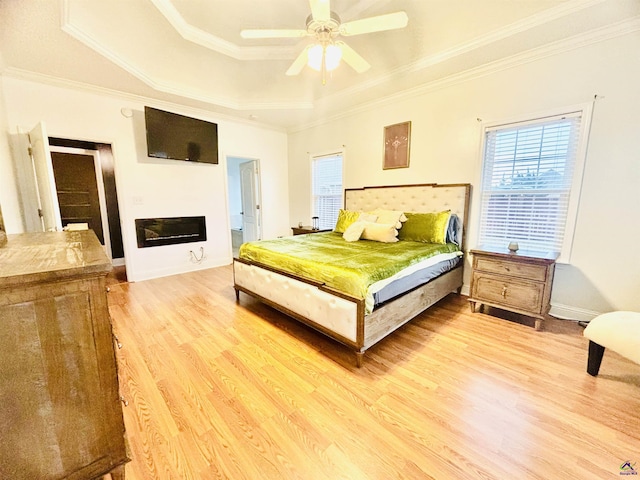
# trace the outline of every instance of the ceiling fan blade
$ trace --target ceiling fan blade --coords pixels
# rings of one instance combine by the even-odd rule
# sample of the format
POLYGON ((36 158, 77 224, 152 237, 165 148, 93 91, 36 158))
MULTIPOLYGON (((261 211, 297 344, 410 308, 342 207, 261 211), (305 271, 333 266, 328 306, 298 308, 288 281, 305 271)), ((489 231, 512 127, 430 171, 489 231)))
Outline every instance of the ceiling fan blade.
POLYGON ((310 5, 312 14, 312 18, 317 22, 328 21, 330 18, 330 0, 309 0, 310 5))
POLYGON ((302 70, 307 63, 308 58, 307 53, 311 46, 307 46, 299 55, 294 61, 286 72, 286 75, 291 76, 298 75, 302 70))
POLYGON ((408 15, 403 11, 372 17, 359 20, 343 23, 339 27, 340 34, 344 36, 349 36, 381 31, 403 28, 408 24, 408 15))
POLYGON ((362 57, 344 42, 339 41, 335 43, 341 48, 342 52, 342 59, 354 69, 358 73, 362 73, 370 68, 370 64, 362 57))
POLYGON ((241 37, 247 39, 281 38, 295 38, 307 36, 308 34, 307 30, 295 29, 245 29, 240 32, 241 37))

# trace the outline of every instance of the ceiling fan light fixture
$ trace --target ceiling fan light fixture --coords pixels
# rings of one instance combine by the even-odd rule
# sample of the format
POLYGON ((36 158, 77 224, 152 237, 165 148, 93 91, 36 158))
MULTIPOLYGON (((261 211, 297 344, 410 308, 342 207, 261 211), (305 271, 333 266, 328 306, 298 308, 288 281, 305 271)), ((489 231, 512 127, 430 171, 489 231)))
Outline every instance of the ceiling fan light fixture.
POLYGON ((323 85, 326 84, 327 73, 336 70, 342 60, 358 73, 363 73, 370 68, 369 63, 348 45, 338 39, 342 36, 351 36, 404 28, 408 23, 408 17, 406 12, 402 11, 349 21, 343 24, 339 16, 331 10, 331 0, 308 0, 311 8, 311 13, 306 20, 306 30, 296 29, 272 29, 242 30, 240 35, 244 38, 296 38, 302 36, 315 37, 315 42, 306 46, 298 55, 286 71, 286 75, 291 76, 300 74, 306 65, 315 70, 321 72, 323 85))
POLYGON ((324 46, 320 44, 316 44, 308 50, 307 54, 308 58, 308 66, 317 71, 321 71, 324 63, 325 70, 330 71, 335 70, 339 65, 342 55, 342 49, 338 46, 331 44, 324 46))

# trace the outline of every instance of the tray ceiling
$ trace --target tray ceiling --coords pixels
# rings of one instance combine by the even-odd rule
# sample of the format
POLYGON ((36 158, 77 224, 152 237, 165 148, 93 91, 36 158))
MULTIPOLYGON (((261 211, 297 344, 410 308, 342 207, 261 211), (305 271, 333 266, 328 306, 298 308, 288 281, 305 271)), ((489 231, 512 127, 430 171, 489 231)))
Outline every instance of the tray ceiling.
POLYGON ((640 29, 640 3, 636 0, 375 0, 332 0, 331 6, 344 22, 404 10, 410 19, 406 28, 349 37, 347 42, 372 65, 369 71, 359 74, 343 63, 328 78, 324 86, 319 73, 306 67, 299 76, 285 76, 286 69, 312 38, 255 40, 240 38, 242 28, 303 28, 311 7, 306 0, 122 0, 6 0, 0 1, 0 52, 4 74, 31 76, 148 97, 287 128, 317 121, 407 89, 424 88, 434 84, 581 45, 640 29))

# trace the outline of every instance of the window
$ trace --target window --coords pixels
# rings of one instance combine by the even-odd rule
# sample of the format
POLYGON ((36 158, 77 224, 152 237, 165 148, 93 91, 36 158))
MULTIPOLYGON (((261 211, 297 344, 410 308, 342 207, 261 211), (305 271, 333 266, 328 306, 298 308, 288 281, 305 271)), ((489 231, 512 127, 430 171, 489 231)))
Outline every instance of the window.
POLYGON ((342 172, 343 158, 342 153, 334 153, 329 155, 318 156, 312 157, 312 208, 313 216, 319 217, 319 229, 332 229, 336 223, 339 210, 343 204, 342 172))
POLYGON ((573 233, 586 144, 586 123, 584 110, 523 122, 485 128, 479 243, 483 245, 506 247, 510 241, 517 241, 521 249, 561 252, 560 260, 568 261, 573 233))

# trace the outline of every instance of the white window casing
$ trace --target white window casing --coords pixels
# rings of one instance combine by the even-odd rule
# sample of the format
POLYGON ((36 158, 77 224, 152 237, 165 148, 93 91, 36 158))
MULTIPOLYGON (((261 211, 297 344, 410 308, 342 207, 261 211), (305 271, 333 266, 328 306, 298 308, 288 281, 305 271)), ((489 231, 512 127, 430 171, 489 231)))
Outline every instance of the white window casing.
POLYGON ((526 120, 515 120, 484 125, 483 134, 480 218, 478 244, 506 248, 511 241, 518 242, 521 249, 560 253, 559 262, 569 263, 579 202, 592 108, 592 103, 570 108, 543 115, 533 116, 526 120))
POLYGON ((312 208, 312 215, 319 217, 319 229, 331 229, 335 226, 339 210, 343 207, 343 152, 330 153, 332 154, 316 155, 311 157, 312 190, 311 194, 312 208))

